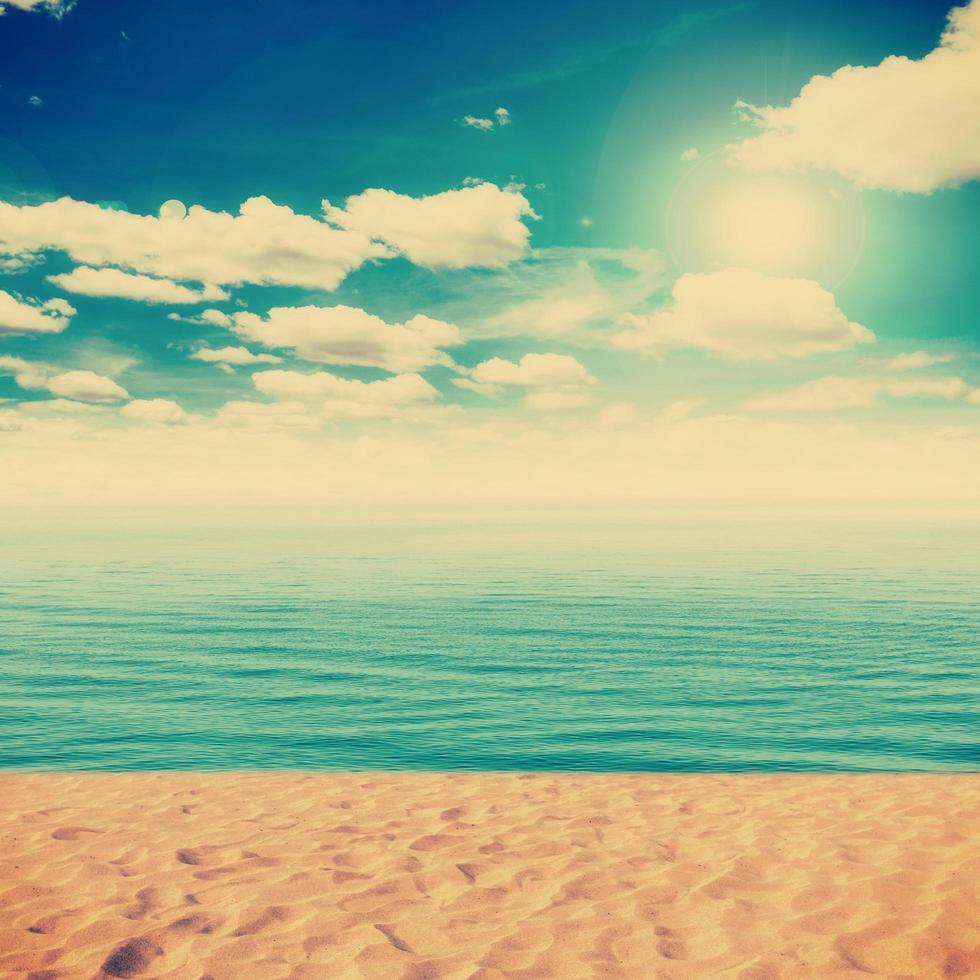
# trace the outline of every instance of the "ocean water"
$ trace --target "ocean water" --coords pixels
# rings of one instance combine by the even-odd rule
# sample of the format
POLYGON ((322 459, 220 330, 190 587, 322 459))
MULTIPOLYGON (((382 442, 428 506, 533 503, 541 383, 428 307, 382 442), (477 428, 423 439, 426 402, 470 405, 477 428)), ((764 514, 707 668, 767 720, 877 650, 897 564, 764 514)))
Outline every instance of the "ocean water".
POLYGON ((975 529, 833 522, 786 532, 755 518, 740 522, 538 526, 533 525, 144 530, 73 532, 6 530, 0 543, 0 767, 25 769, 340 768, 500 770, 976 770, 980 765, 980 536, 975 529))

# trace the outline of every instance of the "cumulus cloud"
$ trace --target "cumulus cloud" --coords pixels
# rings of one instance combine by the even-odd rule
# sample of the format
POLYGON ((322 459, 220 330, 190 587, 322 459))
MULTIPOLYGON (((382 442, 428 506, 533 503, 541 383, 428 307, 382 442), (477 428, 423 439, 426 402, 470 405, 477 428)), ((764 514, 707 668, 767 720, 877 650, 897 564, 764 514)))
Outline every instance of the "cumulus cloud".
POLYGON ((0 201, 0 252, 15 256, 50 250, 64 251, 79 263, 90 266, 117 266, 139 273, 176 280, 231 285, 245 282, 334 289, 348 273, 368 260, 389 255, 389 249, 359 231, 336 228, 317 218, 299 214, 264 197, 252 197, 242 204, 237 215, 194 206, 186 210, 170 201, 159 216, 141 215, 66 198, 35 205, 19 206, 0 201))
MULTIPOLYGON (((158 215, 141 215, 66 198, 35 205, 17 205, 0 201, 0 256, 19 262, 48 250, 64 251, 81 265, 118 267, 129 272, 171 280, 207 283, 203 291, 244 283, 296 286, 334 290, 347 274, 370 260, 402 255, 414 263, 429 267, 501 266, 525 254, 530 231, 521 219, 536 216, 519 188, 483 183, 416 199, 383 189, 372 189, 348 199, 343 209, 324 201, 324 218, 299 214, 260 195, 244 201, 237 215, 166 201, 158 215)), ((129 282, 119 287, 132 292, 154 292, 147 283, 129 282)), ((102 276, 100 285, 124 282, 117 277, 102 276)), ((92 282, 91 273, 83 273, 80 279, 92 282)))
POLYGON ((320 417, 355 419, 390 418, 400 415, 406 410, 430 404, 439 396, 437 390, 418 374, 403 374, 381 380, 368 382, 342 378, 325 371, 310 373, 282 370, 271 370, 255 373, 252 380, 257 390, 281 402, 314 405, 320 417))
POLYGON ((128 392, 112 379, 87 370, 75 370, 54 375, 47 379, 45 387, 55 395, 80 401, 97 402, 110 402, 128 398, 128 392))
POLYGON ((44 389, 47 379, 54 370, 51 366, 43 362, 29 361, 19 357, 13 356, 0 355, 0 372, 12 375, 20 388, 28 390, 44 389))
POLYGON ((500 188, 490 183, 480 183, 458 189, 416 198, 381 189, 371 189, 347 199, 342 209, 323 202, 328 220, 343 228, 389 244, 416 265, 433 268, 500 267, 526 254, 530 232, 522 219, 537 217, 524 195, 515 187, 500 188))
POLYGON ((516 363, 502 358, 492 358, 477 365, 466 378, 456 379, 454 384, 488 395, 499 394, 505 386, 521 386, 531 389, 524 398, 525 405, 536 410, 557 410, 579 407, 592 401, 587 387, 594 384, 596 380, 577 359, 569 355, 528 353, 516 363))
POLYGON ((749 169, 795 171, 811 167, 836 172, 861 187, 925 193, 980 177, 980 8, 980 0, 953 9, 938 47, 919 60, 892 55, 874 67, 843 66, 830 76, 814 76, 787 107, 739 105, 744 115, 762 132, 727 148, 732 161, 749 169))
POLYGON ((258 364, 270 364, 281 363, 283 359, 275 355, 264 353, 255 354, 247 348, 242 346, 233 347, 229 346, 222 348, 202 348, 191 354, 191 358, 209 363, 231 366, 246 366, 258 364))
POLYGON ((842 377, 832 376, 814 380, 788 390, 766 394, 749 399, 742 406, 750 412, 829 412, 877 405, 882 394, 896 399, 921 398, 949 401, 968 399, 974 391, 967 382, 957 377, 920 378, 895 380, 870 377, 842 377))
POLYGON ((688 148, 681 152, 679 159, 685 162, 695 162, 699 160, 701 156, 700 152, 697 148, 688 148))
POLYGON ((0 356, 0 371, 13 375, 18 386, 26 390, 46 390, 59 397, 80 401, 99 403, 118 401, 129 397, 125 389, 110 378, 88 370, 62 371, 44 362, 27 360, 12 356, 0 356))
POLYGON ((77 311, 64 299, 57 298, 43 302, 20 300, 4 290, 0 290, 0 334, 43 333, 60 333, 70 324, 71 318, 77 311))
POLYGON ((216 285, 205 283, 198 289, 179 284, 171 280, 124 272, 113 268, 95 268, 80 266, 68 273, 48 276, 48 281, 69 292, 90 296, 123 298, 152 303, 187 304, 222 301, 229 298, 228 293, 216 285))
POLYGON ((124 417, 135 420, 160 425, 178 425, 185 424, 189 418, 179 404, 174 401, 165 399, 152 399, 144 400, 139 399, 129 402, 119 411, 124 417))
POLYGON ((665 308, 644 315, 626 314, 619 321, 628 328, 614 337, 613 343, 620 348, 654 354, 669 348, 697 348, 737 360, 772 360, 847 349, 857 344, 875 340, 872 332, 862 325, 848 320, 836 305, 833 295, 812 280, 769 276, 753 270, 734 268, 712 273, 698 274, 686 273, 673 286, 673 302, 665 308))
POLYGON ((435 364, 452 364, 452 360, 440 349, 460 344, 462 339, 459 329, 454 325, 422 315, 416 315, 404 323, 390 323, 359 308, 340 305, 332 307, 273 307, 265 317, 245 312, 233 313, 230 318, 231 328, 242 337, 270 347, 291 349, 304 359, 332 364, 377 367, 396 373, 418 371, 435 364))
POLYGON ((525 355, 516 363, 500 358, 492 358, 477 365, 472 371, 472 379, 479 383, 498 385, 549 386, 594 384, 595 380, 578 360, 572 356, 549 353, 542 354, 530 353, 525 355))
POLYGON ((8 9, 14 9, 32 12, 44 12, 59 19, 69 12, 78 0, 0 0, 0 15, 6 13, 8 9))

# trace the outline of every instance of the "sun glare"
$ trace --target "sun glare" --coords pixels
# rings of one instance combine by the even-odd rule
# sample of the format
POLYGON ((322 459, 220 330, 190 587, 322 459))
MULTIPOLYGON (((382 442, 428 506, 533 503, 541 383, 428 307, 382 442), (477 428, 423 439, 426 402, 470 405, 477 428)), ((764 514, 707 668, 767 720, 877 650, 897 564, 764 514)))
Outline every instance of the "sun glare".
POLYGON ((828 232, 826 217, 816 196, 806 188, 780 178, 747 177, 735 179, 721 188, 706 216, 708 245, 723 265, 749 267, 774 274, 798 271, 810 265, 823 246, 828 232))
POLYGON ((711 271, 731 267, 749 268, 772 275, 814 278, 831 287, 847 277, 859 258, 864 238, 864 214, 859 198, 852 192, 843 192, 832 181, 792 175, 755 175, 738 172, 717 157, 703 159, 681 179, 671 199, 667 221, 668 246, 675 263, 682 271, 711 271))

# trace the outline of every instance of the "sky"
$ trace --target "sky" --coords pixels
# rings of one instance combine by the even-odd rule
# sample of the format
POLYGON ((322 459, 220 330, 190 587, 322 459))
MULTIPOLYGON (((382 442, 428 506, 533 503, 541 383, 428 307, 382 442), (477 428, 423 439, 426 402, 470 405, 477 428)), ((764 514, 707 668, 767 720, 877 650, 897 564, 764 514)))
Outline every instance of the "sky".
POLYGON ((8 518, 36 509, 173 508, 187 515, 239 507, 280 515, 294 509, 588 506, 601 512, 665 502, 918 502, 927 510, 980 500, 980 365, 976 283, 980 278, 980 0, 951 10, 945 3, 659 2, 440 4, 371 3, 0 0, 0 502, 8 518))

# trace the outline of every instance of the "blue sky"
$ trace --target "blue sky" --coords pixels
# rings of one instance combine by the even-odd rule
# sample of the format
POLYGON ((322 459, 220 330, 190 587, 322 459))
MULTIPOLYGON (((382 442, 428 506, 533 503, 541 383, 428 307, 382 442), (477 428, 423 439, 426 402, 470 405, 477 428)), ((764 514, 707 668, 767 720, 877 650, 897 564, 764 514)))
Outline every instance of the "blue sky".
POLYGON ((152 500, 165 467, 171 493, 189 501, 251 489, 247 499, 320 501, 372 494, 428 499, 702 497, 729 486, 732 496, 828 498, 894 493, 912 458, 928 461, 907 491, 936 500, 973 494, 980 399, 975 288, 980 257, 980 5, 967 5, 948 22, 947 4, 666 3, 457 5, 266 3, 168 3, 6 0, 0 20, 0 451, 8 457, 10 499, 152 500), (232 219, 254 197, 271 202, 232 219))

